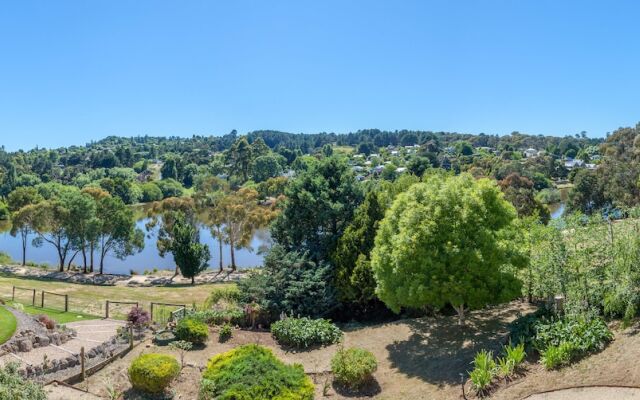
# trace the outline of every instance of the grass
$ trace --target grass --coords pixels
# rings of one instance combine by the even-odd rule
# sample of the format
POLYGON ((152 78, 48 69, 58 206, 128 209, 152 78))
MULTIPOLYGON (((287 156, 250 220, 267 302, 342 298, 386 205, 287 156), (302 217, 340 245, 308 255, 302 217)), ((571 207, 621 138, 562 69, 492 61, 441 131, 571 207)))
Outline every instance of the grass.
POLYGON ((0 344, 4 343, 12 337, 16 329, 17 325, 16 319, 13 314, 4 307, 0 306, 0 344))
MULTIPOLYGON (((27 278, 0 274, 0 298, 10 301, 13 286, 37 289, 36 304, 40 299, 40 294, 42 290, 60 294, 67 294, 69 298, 69 310, 80 314, 104 316, 106 300, 128 302, 139 302, 142 307, 149 311, 151 302, 156 302, 178 304, 186 304, 189 308, 194 303, 199 306, 203 304, 206 299, 214 288, 229 284, 210 284, 191 286, 133 287, 121 286, 100 286, 27 278)), ((30 305, 32 301, 32 292, 16 290, 16 301, 21 303, 30 305)), ((123 306, 119 311, 116 305, 111 312, 111 316, 121 315, 129 310, 132 306, 123 306)), ((52 297, 45 297, 45 308, 63 308, 56 303, 51 303, 48 307, 46 301, 60 301, 52 297)))
POLYGON ((75 312, 66 312, 59 310, 48 308, 44 308, 36 307, 28 305, 24 305, 24 312, 28 314, 35 315, 45 315, 54 320, 60 324, 65 324, 71 322, 86 320, 98 319, 101 317, 75 312))

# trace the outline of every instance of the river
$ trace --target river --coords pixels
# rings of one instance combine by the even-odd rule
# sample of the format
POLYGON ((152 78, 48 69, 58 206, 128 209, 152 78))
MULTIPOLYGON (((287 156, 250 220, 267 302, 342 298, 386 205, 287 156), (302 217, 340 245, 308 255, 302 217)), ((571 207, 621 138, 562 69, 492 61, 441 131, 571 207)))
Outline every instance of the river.
MULTIPOLYGON (((155 267, 159 270, 168 269, 173 270, 175 266, 172 255, 168 253, 164 258, 159 255, 156 245, 158 227, 147 233, 145 226, 147 218, 138 221, 137 226, 145 232, 145 248, 138 253, 121 260, 113 256, 108 256, 105 260, 105 273, 128 274, 132 271, 140 274, 147 270, 152 271, 155 267)), ((271 246, 270 232, 266 229, 257 231, 251 243, 252 250, 246 249, 236 250, 236 263, 239 268, 247 268, 263 266, 263 252, 271 246)), ((47 242, 40 247, 31 246, 31 241, 35 236, 29 237, 27 252, 27 260, 40 264, 45 263, 55 267, 59 261, 55 248, 47 242)), ((0 234, 0 251, 8 254, 15 260, 22 260, 22 254, 20 237, 14 237, 10 235, 6 223, 0 234)), ((200 227, 200 241, 210 246, 211 257, 210 264, 212 269, 217 269, 219 265, 220 255, 218 242, 212 236, 208 229, 200 227)), ((230 266, 230 249, 228 245, 223 245, 223 262, 225 266, 230 266)), ((79 254, 73 262, 77 265, 81 264, 81 259, 79 254)), ((96 256, 96 265, 99 260, 96 256)))

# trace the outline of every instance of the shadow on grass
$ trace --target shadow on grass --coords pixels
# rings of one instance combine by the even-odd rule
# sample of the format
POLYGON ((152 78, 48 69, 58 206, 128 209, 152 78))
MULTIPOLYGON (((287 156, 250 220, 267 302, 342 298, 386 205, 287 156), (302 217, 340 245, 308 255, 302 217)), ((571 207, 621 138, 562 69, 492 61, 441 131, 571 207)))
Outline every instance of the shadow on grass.
POLYGON ((515 317, 520 312, 516 309, 494 309, 471 313, 468 318, 465 326, 458 326, 456 317, 443 317, 409 320, 405 322, 411 330, 411 336, 406 340, 393 342, 387 346, 392 368, 396 368, 402 373, 410 377, 416 377, 425 381, 440 386, 461 384, 461 374, 466 378, 467 374, 472 368, 471 362, 478 351, 485 349, 498 353, 509 332, 509 321, 515 317))

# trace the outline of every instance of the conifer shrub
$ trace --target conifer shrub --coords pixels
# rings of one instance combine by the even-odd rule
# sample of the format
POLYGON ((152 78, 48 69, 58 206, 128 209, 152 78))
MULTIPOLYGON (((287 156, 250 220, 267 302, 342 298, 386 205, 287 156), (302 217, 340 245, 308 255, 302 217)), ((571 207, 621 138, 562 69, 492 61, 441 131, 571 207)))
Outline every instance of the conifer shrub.
POLYGON ((201 383, 200 400, 227 399, 277 400, 313 400, 315 387, 305 372, 301 364, 287 365, 275 357, 270 349, 254 344, 248 344, 215 356, 209 360, 201 383))
POLYGON ((148 393, 155 394, 162 393, 180 373, 180 365, 174 357, 167 355, 150 353, 152 354, 144 354, 135 359, 130 366, 128 372, 130 382, 135 389, 148 393))
POLYGON ((177 323, 175 330, 175 334, 177 338, 194 344, 203 344, 207 341, 209 334, 208 326, 203 322, 192 318, 184 318, 177 323))

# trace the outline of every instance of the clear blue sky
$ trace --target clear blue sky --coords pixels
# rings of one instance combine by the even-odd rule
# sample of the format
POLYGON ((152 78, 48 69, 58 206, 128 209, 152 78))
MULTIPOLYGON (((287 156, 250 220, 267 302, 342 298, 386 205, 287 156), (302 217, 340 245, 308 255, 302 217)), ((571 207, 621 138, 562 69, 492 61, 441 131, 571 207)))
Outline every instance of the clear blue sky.
POLYGON ((352 1, 156 1, 21 0, 0 2, 0 143, 10 149, 81 144, 106 136, 224 134, 236 128, 241 134, 254 129, 274 129, 295 132, 345 132, 363 128, 436 130, 506 134, 512 131, 561 135, 587 131, 590 136, 600 136, 621 126, 631 126, 640 120, 640 23, 640 1, 445 1, 352 1))

